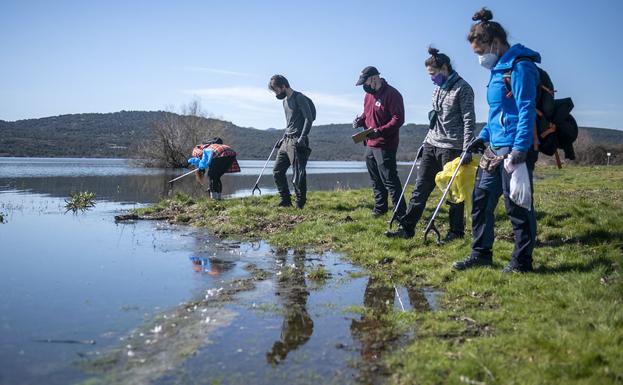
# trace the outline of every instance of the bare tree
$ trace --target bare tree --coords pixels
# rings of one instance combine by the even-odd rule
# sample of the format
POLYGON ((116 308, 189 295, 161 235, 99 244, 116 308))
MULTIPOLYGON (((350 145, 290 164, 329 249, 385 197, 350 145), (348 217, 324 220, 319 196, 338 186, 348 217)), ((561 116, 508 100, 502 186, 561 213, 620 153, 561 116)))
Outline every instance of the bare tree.
POLYGON ((154 123, 151 135, 147 138, 137 141, 133 152, 139 164, 149 167, 185 167, 193 147, 202 140, 207 132, 206 114, 203 110, 199 101, 196 99, 181 107, 180 114, 170 111, 163 114, 162 118, 154 123))

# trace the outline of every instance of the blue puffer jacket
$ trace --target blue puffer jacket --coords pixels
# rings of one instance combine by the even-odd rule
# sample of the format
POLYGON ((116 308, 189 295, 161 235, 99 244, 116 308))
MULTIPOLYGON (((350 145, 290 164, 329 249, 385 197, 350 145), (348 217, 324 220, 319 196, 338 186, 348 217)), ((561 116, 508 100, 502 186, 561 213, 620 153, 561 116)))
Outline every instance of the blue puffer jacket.
POLYGON ((533 138, 533 131, 536 119, 536 104, 537 88, 540 81, 538 70, 534 62, 540 63, 541 59, 540 54, 517 43, 511 47, 500 59, 492 70, 487 93, 487 99, 489 106, 488 122, 480 133, 479 137, 490 143, 494 148, 511 146, 513 150, 526 151, 532 146, 533 138), (511 84, 513 96, 508 98, 503 75, 512 69, 511 84), (513 68, 514 61, 520 57, 526 57, 532 60, 518 61, 513 68))

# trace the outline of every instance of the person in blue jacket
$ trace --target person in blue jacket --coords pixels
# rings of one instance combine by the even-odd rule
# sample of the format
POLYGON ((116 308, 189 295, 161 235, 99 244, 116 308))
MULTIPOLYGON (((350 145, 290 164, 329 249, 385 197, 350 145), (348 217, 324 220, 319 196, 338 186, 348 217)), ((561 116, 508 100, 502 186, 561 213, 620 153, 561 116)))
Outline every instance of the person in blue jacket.
MULTIPOLYGON (((519 44, 512 45, 508 44, 506 31, 499 23, 492 21, 493 15, 490 10, 483 8, 471 18, 475 21, 468 35, 468 39, 482 66, 491 71, 487 92, 487 100, 489 107, 488 120, 478 137, 469 147, 467 151, 482 152, 488 147, 486 154, 507 157, 515 165, 526 163, 532 189, 532 174, 538 154, 533 148, 533 131, 535 127, 537 89, 540 79, 536 64, 542 59, 538 53, 519 44), (505 80, 510 74, 510 80, 508 85, 505 80)), ((494 239, 494 212, 501 194, 503 195, 507 214, 511 222, 515 238, 515 244, 509 264, 505 267, 504 273, 532 271, 532 254, 536 237, 536 222, 534 208, 528 209, 520 207, 510 200, 509 195, 511 176, 501 163, 497 168, 487 171, 481 167, 478 169, 473 193, 472 222, 473 239, 471 253, 464 260, 455 262, 452 267, 459 270, 492 264, 492 250, 494 239)))

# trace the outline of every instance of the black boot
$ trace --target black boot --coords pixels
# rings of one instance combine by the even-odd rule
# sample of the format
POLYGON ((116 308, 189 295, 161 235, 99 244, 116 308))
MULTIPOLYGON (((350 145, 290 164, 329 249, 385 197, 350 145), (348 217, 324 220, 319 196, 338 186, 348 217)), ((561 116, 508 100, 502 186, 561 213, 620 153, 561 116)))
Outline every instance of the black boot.
POLYGON ((414 237, 414 232, 413 230, 409 230, 404 227, 401 225, 394 231, 387 231, 385 232, 385 236, 391 238, 398 238, 409 239, 414 237))
POLYGON ((524 273, 533 271, 533 269, 531 265, 525 266, 519 264, 512 261, 503 269, 503 273, 507 274, 516 273, 524 273))
POLYGON ((453 232, 448 232, 446 236, 443 240, 442 242, 445 243, 451 242, 457 239, 461 239, 464 238, 464 235, 453 232))
POLYGON ((292 207, 292 205, 291 200, 286 200, 282 199, 278 205, 278 207, 292 207))
POLYGON ((490 258, 476 257, 472 255, 468 255, 464 260, 453 263, 452 267, 457 270, 463 270, 468 269, 473 267, 484 266, 492 266, 492 261, 490 258))

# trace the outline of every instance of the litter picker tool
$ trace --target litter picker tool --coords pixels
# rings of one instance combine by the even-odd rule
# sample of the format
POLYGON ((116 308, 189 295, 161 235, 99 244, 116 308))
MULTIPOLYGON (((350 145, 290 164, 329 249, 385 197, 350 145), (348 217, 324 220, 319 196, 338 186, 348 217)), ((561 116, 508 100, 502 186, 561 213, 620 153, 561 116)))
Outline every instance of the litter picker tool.
POLYGON ((254 186, 252 192, 253 196, 256 190, 258 191, 258 195, 261 195, 261 190, 259 186, 259 182, 274 152, 277 147, 275 143, 262 169, 254 186))
POLYGON ((438 214, 443 203, 451 187, 466 156, 469 152, 465 150, 462 154, 458 165, 447 185, 439 202, 428 224, 425 229, 424 234, 424 242, 427 242, 427 237, 430 232, 434 232, 436 236, 437 240, 437 244, 441 244, 441 236, 439 231, 435 225, 435 219, 438 214))
POLYGON ((170 185, 174 182, 185 177, 198 171, 200 169, 196 168, 179 176, 173 179, 168 182, 170 185))
POLYGON ((400 197, 397 204, 394 208, 393 212, 392 217, 389 223, 389 228, 390 230, 396 218, 396 214, 401 202, 404 196, 404 193, 408 185, 413 172, 417 164, 418 160, 422 155, 424 145, 422 144, 418 150, 416 156, 406 180, 403 186, 400 197))

